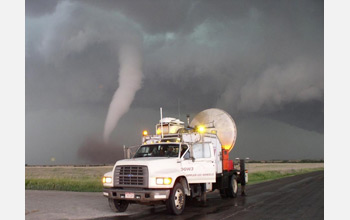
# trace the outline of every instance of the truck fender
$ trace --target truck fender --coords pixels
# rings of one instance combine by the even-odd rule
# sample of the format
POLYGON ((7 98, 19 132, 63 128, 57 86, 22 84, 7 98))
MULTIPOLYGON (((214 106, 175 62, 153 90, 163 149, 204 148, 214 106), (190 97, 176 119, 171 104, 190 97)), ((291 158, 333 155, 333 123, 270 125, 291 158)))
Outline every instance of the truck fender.
POLYGON ((184 189, 186 195, 189 196, 190 196, 191 192, 190 194, 190 188, 187 180, 186 177, 182 176, 180 177, 178 177, 177 181, 181 183, 184 189))

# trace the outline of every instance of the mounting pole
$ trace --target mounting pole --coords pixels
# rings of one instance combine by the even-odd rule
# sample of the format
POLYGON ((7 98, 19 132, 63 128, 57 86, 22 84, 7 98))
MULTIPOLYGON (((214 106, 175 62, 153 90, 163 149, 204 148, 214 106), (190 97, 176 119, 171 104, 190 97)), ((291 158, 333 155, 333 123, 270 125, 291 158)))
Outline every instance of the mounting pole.
POLYGON ((190 122, 190 114, 188 114, 186 115, 187 119, 187 127, 191 127, 189 126, 190 122))
POLYGON ((160 113, 161 121, 160 119, 161 127, 161 138, 163 138, 163 128, 162 117, 163 119, 162 112, 162 106, 160 109, 160 113))

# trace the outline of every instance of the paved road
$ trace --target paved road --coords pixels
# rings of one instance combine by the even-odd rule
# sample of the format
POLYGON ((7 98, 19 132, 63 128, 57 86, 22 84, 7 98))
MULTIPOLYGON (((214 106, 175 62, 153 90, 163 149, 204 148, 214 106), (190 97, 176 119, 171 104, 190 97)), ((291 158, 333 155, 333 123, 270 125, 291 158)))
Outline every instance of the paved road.
POLYGON ((64 192, 42 191, 26 191, 26 219, 97 219, 101 220, 128 219, 205 219, 263 219, 324 219, 324 176, 323 171, 311 173, 248 186, 247 189, 248 196, 244 197, 239 196, 235 199, 221 199, 218 193, 211 193, 208 197, 207 207, 201 207, 199 203, 194 202, 187 204, 184 213, 180 216, 172 216, 167 214, 164 206, 157 206, 154 208, 146 206, 134 205, 129 206, 127 212, 122 214, 117 214, 110 211, 106 199, 101 196, 101 193, 84 193, 64 192))

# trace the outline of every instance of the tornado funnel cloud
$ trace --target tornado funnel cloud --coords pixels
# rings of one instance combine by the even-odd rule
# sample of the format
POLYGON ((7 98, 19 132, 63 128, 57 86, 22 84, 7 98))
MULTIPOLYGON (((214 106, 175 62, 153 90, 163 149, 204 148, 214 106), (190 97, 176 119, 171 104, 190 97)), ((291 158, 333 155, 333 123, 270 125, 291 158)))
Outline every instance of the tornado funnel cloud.
POLYGON ((105 123, 104 130, 103 139, 105 143, 108 143, 111 134, 115 128, 120 118, 128 111, 136 93, 141 87, 142 77, 141 63, 142 63, 139 49, 135 46, 128 44, 120 47, 119 52, 119 63, 120 67, 119 72, 119 86, 114 95, 110 104, 108 112, 105 123))

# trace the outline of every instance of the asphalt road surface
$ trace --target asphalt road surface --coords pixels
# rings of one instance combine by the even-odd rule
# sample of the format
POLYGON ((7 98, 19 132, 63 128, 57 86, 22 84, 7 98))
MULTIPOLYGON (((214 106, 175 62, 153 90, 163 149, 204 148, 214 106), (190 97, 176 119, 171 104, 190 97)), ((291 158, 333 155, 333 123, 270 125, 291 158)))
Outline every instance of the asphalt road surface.
POLYGON ((184 213, 179 216, 169 215, 163 205, 152 207, 153 206, 130 205, 126 213, 114 213, 110 211, 106 199, 99 193, 85 193, 65 192, 43 191, 26 191, 26 219, 91 219, 108 220, 141 219, 205 219, 263 219, 324 219, 324 175, 323 171, 315 172, 247 186, 247 197, 238 196, 236 199, 221 199, 217 192, 211 193, 207 196, 208 201, 205 207, 194 201, 187 204, 184 213))

